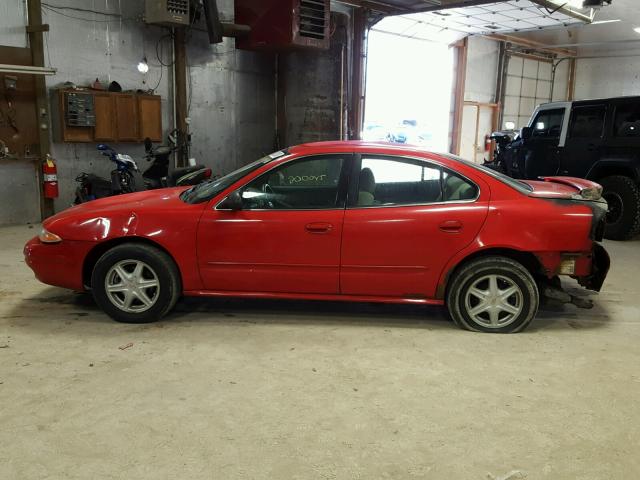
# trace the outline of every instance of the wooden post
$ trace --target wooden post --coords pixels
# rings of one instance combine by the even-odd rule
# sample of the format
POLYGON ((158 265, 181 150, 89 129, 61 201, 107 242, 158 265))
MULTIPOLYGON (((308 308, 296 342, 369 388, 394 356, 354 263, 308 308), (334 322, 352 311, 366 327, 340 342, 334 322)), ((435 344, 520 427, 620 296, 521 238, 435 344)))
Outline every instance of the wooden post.
POLYGON ((364 80, 365 74, 364 70, 365 44, 365 39, 367 19, 367 11, 362 8, 356 8, 353 14, 353 48, 351 112, 349 120, 349 133, 350 139, 360 139, 362 129, 363 119, 364 89, 364 80))
POLYGON ((569 60, 569 76, 567 96, 567 100, 572 102, 575 98, 575 89, 576 75, 577 61, 574 57, 569 60))
MULTIPOLYGON (((34 163, 39 186, 39 196, 41 216, 42 220, 54 214, 54 204, 52 199, 45 199, 43 192, 43 181, 42 164, 47 154, 51 154, 51 147, 49 130, 50 126, 49 108, 47 97, 47 90, 45 77, 41 75, 35 75, 35 82, 36 102, 39 139, 39 159, 34 163)), ((44 67, 45 65, 41 0, 27 0, 28 14, 28 32, 33 66, 44 67)))
POLYGON ((187 119, 188 115, 187 92, 187 63, 186 58, 185 27, 180 27, 174 29, 174 68, 175 90, 175 104, 176 118, 178 133, 178 144, 179 146, 177 159, 179 168, 187 165, 188 161, 188 151, 187 147, 188 137, 188 126, 187 119))
POLYGON ((468 39, 464 38, 456 47, 456 75, 455 84, 454 103, 455 101, 451 145, 451 153, 458 155, 460 151, 461 138, 462 120, 464 108, 464 99, 466 78, 468 39))

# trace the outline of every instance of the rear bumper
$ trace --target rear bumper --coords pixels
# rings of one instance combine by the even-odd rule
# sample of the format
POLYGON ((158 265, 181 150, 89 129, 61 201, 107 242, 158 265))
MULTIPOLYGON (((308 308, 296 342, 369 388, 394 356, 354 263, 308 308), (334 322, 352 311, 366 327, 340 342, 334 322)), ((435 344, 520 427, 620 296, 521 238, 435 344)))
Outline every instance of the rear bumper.
POLYGON ((33 271, 37 279, 46 284, 78 291, 84 290, 83 279, 83 266, 86 256, 94 245, 92 242, 71 241, 65 240, 58 244, 44 244, 35 236, 24 247, 25 262, 33 271))
POLYGON ((577 280, 579 284, 590 290, 600 291, 604 283, 610 267, 610 257, 604 248, 598 242, 593 242, 591 251, 575 252, 534 252, 541 264, 543 269, 543 274, 550 279, 560 275, 564 275, 569 276, 577 280))

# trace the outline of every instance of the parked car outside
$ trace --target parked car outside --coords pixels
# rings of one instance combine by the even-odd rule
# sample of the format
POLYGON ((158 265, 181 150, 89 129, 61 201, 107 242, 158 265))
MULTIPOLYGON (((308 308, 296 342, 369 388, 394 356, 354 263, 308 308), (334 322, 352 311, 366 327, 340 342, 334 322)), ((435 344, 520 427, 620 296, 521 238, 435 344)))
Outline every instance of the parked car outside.
POLYGON ((544 176, 562 175, 589 179, 602 185, 604 189, 603 195, 609 206, 605 237, 616 240, 628 239, 640 233, 640 96, 543 104, 536 109, 527 125, 513 142, 503 136, 499 139, 499 154, 490 165, 515 178, 534 179, 544 176))
POLYGON ((600 186, 589 181, 564 177, 522 182, 450 155, 440 155, 409 147, 361 142, 331 142, 302 145, 269 155, 222 178, 193 187, 149 191, 98 200, 63 211, 44 222, 42 232, 25 245, 25 260, 42 282, 69 289, 91 291, 97 304, 117 321, 141 323, 157 320, 167 314, 180 296, 276 298, 445 305, 458 326, 474 331, 508 333, 521 331, 529 325, 538 310, 541 291, 557 283, 558 275, 568 275, 590 290, 600 291, 608 271, 610 258, 598 242, 602 236, 606 204, 600 197, 600 186))

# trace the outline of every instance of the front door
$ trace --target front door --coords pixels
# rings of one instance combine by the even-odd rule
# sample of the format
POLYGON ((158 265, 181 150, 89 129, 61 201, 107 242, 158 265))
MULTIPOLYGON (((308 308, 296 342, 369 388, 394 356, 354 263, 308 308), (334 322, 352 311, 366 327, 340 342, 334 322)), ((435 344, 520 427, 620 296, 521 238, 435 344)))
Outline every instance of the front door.
POLYGON ((560 167, 560 142, 565 112, 564 108, 544 110, 539 111, 532 124, 532 137, 524 141, 518 157, 518 163, 516 171, 520 174, 515 177, 526 179, 536 179, 542 176, 550 176, 557 175, 560 167))
POLYGON ((350 196, 350 203, 345 215, 343 238, 341 276, 341 293, 349 295, 384 296, 421 299, 434 297, 441 273, 449 259, 474 240, 487 216, 489 195, 488 191, 483 191, 473 182, 448 170, 427 162, 390 156, 386 157, 363 155, 359 168, 359 180, 357 188, 350 196))
POLYGON ((243 205, 242 211, 225 210, 212 204, 202 216, 198 231, 198 261, 203 282, 206 290, 227 292, 337 294, 339 290, 339 259, 346 193, 346 169, 352 155, 325 155, 296 159, 274 168, 248 183, 240 189, 243 205))
POLYGON ((601 104, 599 105, 588 105, 575 107, 571 114, 569 130, 562 156, 560 174, 576 177, 585 177, 594 163, 600 159, 603 142, 604 130, 607 107, 601 104))

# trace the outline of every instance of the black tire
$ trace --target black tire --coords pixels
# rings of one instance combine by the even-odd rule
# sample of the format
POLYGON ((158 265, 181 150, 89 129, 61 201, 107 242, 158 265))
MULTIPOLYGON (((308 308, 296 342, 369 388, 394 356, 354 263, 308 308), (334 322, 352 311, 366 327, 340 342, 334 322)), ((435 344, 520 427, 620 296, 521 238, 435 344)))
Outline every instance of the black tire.
MULTIPOLYGON (((114 320, 125 323, 149 323, 159 320, 169 312, 175 305, 181 293, 181 283, 179 271, 173 259, 160 249, 145 244, 127 243, 115 247, 103 254, 95 265, 91 278, 92 294, 97 304, 114 320), (114 274, 112 268, 122 264, 126 270, 129 261, 131 265, 142 264, 147 275, 152 275, 151 281, 157 283, 158 287, 144 287, 152 289, 150 295, 153 299, 153 304, 149 307, 142 305, 138 308, 147 308, 146 310, 135 312, 127 311, 115 304, 106 290, 106 283, 108 274, 112 279, 114 274)), ((133 306, 144 303, 137 297, 133 301, 133 306)), ((125 298, 126 294, 122 293, 120 298, 125 298)), ((124 278, 118 281, 124 283, 124 278)), ((116 272, 115 279, 119 278, 116 272)))
MULTIPOLYGON (((451 318, 460 328, 472 331, 491 333, 515 333, 524 330, 531 322, 537 313, 540 301, 538 288, 536 282, 530 272, 521 264, 509 258, 497 256, 491 256, 470 261, 458 268, 451 278, 447 292, 446 302, 451 318), (503 300, 509 303, 510 308, 516 309, 519 313, 505 314, 503 324, 487 325, 490 319, 479 321, 471 315, 468 306, 468 296, 471 288, 486 281, 482 279, 495 276, 497 280, 520 290, 503 300)), ((484 311, 478 315, 485 315, 484 311)), ((506 312, 497 312, 501 315, 506 312)), ((487 318, 491 315, 486 312, 487 318)), ((489 309, 496 308, 492 305, 489 309)))
POLYGON ((609 210, 605 232, 605 238, 613 240, 626 240, 640 233, 640 189, 637 183, 630 177, 619 175, 606 177, 599 181, 603 188, 603 196, 609 203, 609 210))

